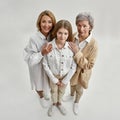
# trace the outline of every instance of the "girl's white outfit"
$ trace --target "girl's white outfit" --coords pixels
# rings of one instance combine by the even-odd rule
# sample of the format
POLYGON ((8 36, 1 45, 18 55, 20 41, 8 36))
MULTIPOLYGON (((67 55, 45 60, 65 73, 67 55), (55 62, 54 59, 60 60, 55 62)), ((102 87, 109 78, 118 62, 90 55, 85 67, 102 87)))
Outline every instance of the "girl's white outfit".
POLYGON ((74 54, 73 53, 69 47, 69 45, 67 41, 62 49, 58 49, 58 48, 55 42, 55 39, 52 39, 54 40, 49 43, 52 44, 53 50, 44 57, 43 61, 43 65, 46 72, 50 79, 53 83, 57 83, 58 81, 58 79, 54 76, 58 76, 63 77, 65 78, 61 81, 65 84, 67 84, 68 83, 75 72, 76 70, 76 63, 75 63, 73 58, 74 54))
POLYGON ((43 57, 41 53, 41 49, 43 45, 44 44, 49 41, 49 36, 46 40, 46 38, 41 32, 37 32, 31 36, 28 44, 24 50, 25 54, 24 59, 26 61, 28 65, 30 76, 32 90, 33 89, 35 88, 35 90, 39 91, 43 90, 46 94, 47 93, 49 89, 49 85, 48 78, 43 69, 42 65, 43 57))
POLYGON ((69 47, 69 45, 67 41, 62 49, 59 49, 56 44, 55 39, 52 39, 54 40, 49 43, 52 44, 52 48, 53 48, 51 52, 46 55, 43 59, 43 66, 50 80, 51 90, 51 96, 53 103, 57 103, 57 102, 61 103, 62 98, 64 94, 65 90, 66 87, 68 82, 69 82, 76 70, 76 64, 73 58, 74 54, 73 53, 69 47), (55 84, 59 82, 59 78, 61 79, 62 77, 62 83, 66 84, 64 85, 66 86, 60 87, 55 84))

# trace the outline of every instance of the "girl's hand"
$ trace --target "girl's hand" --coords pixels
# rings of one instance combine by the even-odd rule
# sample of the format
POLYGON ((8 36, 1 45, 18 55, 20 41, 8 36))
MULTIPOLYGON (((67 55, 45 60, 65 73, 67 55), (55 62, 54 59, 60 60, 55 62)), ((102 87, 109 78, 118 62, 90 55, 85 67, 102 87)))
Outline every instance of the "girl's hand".
POLYGON ((57 86, 61 86, 59 85, 62 83, 58 82, 56 84, 57 86))
POLYGON ((66 86, 65 85, 65 84, 61 82, 60 83, 60 87, 66 86))

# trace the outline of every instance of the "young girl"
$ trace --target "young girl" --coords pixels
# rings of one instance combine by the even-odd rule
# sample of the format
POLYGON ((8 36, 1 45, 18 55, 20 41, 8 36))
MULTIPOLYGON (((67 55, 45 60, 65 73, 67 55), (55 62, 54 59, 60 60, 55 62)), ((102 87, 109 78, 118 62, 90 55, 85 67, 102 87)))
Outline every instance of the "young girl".
POLYGON ((76 65, 73 59, 73 53, 69 47, 69 45, 67 41, 71 41, 73 40, 72 33, 72 28, 70 22, 66 20, 62 20, 58 21, 54 29, 53 34, 53 38, 54 38, 49 44, 53 45, 52 46, 52 51, 45 56, 43 60, 43 65, 44 69, 48 76, 50 80, 51 92, 51 96, 53 104, 52 105, 49 109, 48 111, 48 115, 51 116, 52 116, 55 110, 56 105, 57 106, 61 113, 64 115, 66 114, 66 110, 63 106, 61 102, 63 96, 65 92, 65 89, 68 83, 75 72, 76 70, 76 65))
POLYGON ((34 86, 36 92, 37 92, 40 98, 40 102, 43 107, 47 107, 45 106, 47 105, 45 99, 48 99, 45 97, 45 93, 46 95, 48 91, 47 90, 49 88, 48 84, 47 77, 44 72, 42 66, 42 62, 43 56, 51 51, 52 49, 51 45, 48 45, 47 42, 50 41, 50 35, 56 23, 56 20, 54 15, 51 11, 47 10, 46 10, 42 12, 41 12, 39 16, 38 17, 36 26, 37 26, 38 31, 30 37, 29 43, 28 44, 25 48, 24 50, 25 56, 25 58, 24 58, 28 65, 29 69, 30 77, 32 88, 32 90, 34 86), (44 90, 44 94, 43 92, 44 90))

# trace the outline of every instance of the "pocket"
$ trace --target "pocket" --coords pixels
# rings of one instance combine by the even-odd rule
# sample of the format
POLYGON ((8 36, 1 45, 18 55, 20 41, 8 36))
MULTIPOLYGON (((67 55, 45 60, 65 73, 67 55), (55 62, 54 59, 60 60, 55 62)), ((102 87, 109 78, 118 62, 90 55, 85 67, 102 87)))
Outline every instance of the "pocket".
POLYGON ((68 67, 68 68, 72 65, 73 57, 72 55, 66 55, 65 58, 66 63, 66 67, 68 67))
POLYGON ((88 88, 88 85, 91 74, 91 70, 81 70, 80 77, 80 82, 82 86, 86 89, 88 88))
POLYGON ((47 56, 47 60, 49 65, 51 66, 51 64, 53 64, 54 59, 53 55, 49 53, 47 56))

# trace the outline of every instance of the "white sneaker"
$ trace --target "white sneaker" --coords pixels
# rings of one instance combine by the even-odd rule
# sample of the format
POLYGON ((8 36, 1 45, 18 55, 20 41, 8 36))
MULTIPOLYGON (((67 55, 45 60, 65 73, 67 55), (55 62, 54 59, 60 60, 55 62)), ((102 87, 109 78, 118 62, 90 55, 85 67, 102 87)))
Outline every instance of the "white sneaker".
POLYGON ((46 100, 50 100, 50 99, 49 95, 44 95, 44 99, 46 100))
POLYGON ((79 103, 74 103, 73 106, 73 111, 75 115, 77 115, 79 110, 79 103))
POLYGON ((55 111, 55 107, 57 107, 55 105, 51 105, 49 109, 48 110, 48 116, 52 116, 53 115, 55 111))
POLYGON ((40 98, 40 103, 43 108, 47 108, 48 106, 48 101, 45 100, 44 97, 42 98, 40 98))
POLYGON ((61 99, 65 102, 70 101, 74 101, 74 96, 69 95, 62 98, 64 99, 61 99))
POLYGON ((66 115, 67 113, 66 109, 61 105, 59 105, 57 106, 60 111, 63 115, 66 115))

